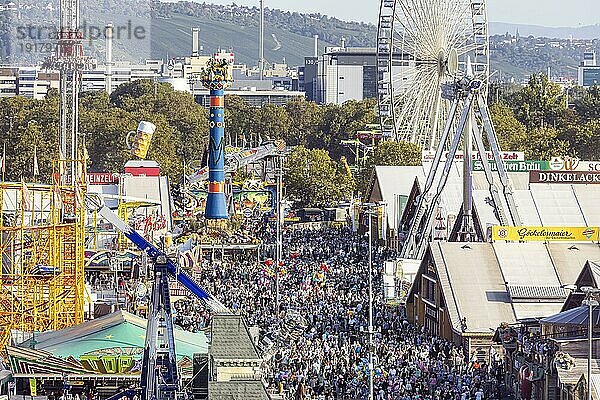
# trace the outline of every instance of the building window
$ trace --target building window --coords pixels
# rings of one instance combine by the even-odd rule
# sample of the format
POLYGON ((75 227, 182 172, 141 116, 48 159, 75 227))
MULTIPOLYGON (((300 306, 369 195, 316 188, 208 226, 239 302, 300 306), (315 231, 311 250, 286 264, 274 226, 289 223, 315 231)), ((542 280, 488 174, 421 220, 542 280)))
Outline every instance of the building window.
POLYGON ((429 301, 435 304, 436 299, 435 295, 436 289, 436 283, 426 278, 423 278, 424 298, 429 301))

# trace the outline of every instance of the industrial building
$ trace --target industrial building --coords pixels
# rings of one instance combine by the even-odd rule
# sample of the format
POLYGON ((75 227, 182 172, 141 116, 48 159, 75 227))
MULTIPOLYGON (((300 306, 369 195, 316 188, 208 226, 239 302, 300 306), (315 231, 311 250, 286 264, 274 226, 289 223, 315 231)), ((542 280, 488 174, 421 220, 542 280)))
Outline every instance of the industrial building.
POLYGON ((371 98, 375 98, 377 94, 377 69, 376 52, 374 48, 348 48, 344 47, 338 48, 326 48, 326 52, 320 57, 318 68, 317 87, 318 102, 325 104, 341 104, 349 100, 359 100, 371 98))
MULTIPOLYGON (((266 104, 283 105, 295 98, 304 96, 303 92, 297 90, 298 82, 296 70, 291 69, 285 64, 272 64, 269 68, 265 68, 263 79, 259 77, 257 68, 249 68, 245 65, 235 65, 235 55, 233 51, 218 49, 213 55, 204 55, 199 44, 199 31, 195 27, 192 31, 192 51, 190 56, 173 58, 167 61, 150 59, 138 64, 127 61, 113 61, 110 56, 103 62, 92 60, 90 67, 82 71, 82 91, 113 91, 121 84, 143 79, 172 84, 175 90, 191 92, 198 103, 208 106, 209 92, 197 81, 197 77, 210 58, 226 59, 231 66, 234 82, 228 94, 241 96, 252 106, 259 107, 266 104)), ((59 89, 59 71, 46 70, 40 66, 0 66, 0 97, 22 96, 37 99, 43 99, 51 88, 59 89)))
POLYGON ((343 43, 341 47, 326 47, 325 52, 318 57, 306 57, 304 66, 298 73, 303 75, 299 82, 299 89, 305 88, 307 100, 323 104, 341 104, 349 100, 359 100, 377 97, 377 64, 375 48, 347 48, 343 43))
POLYGON ((596 53, 592 51, 584 53, 584 58, 579 67, 578 68, 578 86, 589 87, 600 84, 600 65, 598 65, 596 53))

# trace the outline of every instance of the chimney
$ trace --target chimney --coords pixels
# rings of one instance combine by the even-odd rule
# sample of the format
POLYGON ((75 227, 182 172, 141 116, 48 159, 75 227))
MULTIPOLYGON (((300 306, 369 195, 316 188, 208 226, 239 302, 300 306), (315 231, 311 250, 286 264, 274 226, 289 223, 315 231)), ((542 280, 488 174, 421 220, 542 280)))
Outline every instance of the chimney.
POLYGON ((199 54, 199 28, 195 27, 193 28, 192 29, 192 57, 197 57, 199 54))
POLYGON ((315 34, 314 37, 314 57, 318 57, 318 44, 319 36, 315 34))
POLYGON ((260 29, 259 36, 259 76, 260 80, 263 80, 264 72, 264 0, 260 0, 260 12, 259 31, 260 29))
POLYGON ((105 57, 106 55, 105 64, 105 88, 106 92, 110 95, 112 91, 112 67, 113 63, 112 56, 113 32, 113 27, 112 23, 108 23, 105 30, 106 50, 105 57))

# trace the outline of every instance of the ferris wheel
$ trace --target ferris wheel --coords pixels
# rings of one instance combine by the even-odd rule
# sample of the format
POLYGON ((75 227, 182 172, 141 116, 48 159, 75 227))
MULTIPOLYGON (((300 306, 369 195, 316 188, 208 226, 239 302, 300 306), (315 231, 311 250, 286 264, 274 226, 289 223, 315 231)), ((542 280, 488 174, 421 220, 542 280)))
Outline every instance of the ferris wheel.
POLYGON ((450 109, 451 97, 443 90, 445 86, 462 78, 469 72, 483 82, 485 92, 489 73, 489 47, 487 13, 485 0, 381 0, 377 40, 378 86, 378 100, 380 121, 383 134, 398 141, 407 141, 418 144, 423 150, 434 150, 436 146, 450 109))

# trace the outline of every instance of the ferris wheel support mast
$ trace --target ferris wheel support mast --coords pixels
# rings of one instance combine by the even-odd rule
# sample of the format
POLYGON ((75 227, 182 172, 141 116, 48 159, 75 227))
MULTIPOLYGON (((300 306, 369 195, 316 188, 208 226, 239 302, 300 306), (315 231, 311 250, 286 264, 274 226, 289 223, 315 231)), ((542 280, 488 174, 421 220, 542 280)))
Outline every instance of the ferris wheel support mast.
MULTIPOLYGON (((455 156, 463 138, 463 143, 471 141, 464 138, 470 135, 474 139, 478 154, 483 162, 484 170, 489 189, 500 224, 519 226, 521 222, 514 199, 510 182, 500 154, 500 150, 484 96, 481 90, 483 86, 480 80, 466 77, 452 87, 449 98, 453 98, 453 104, 429 173, 405 242, 402 249, 401 259, 422 259, 432 236, 432 230, 441 195, 446 185, 455 156), (500 196, 491 167, 488 162, 483 140, 483 132, 486 135, 503 189, 504 199, 500 196), (448 153, 443 169, 438 168, 445 146, 452 130, 454 130, 448 153), (458 125, 454 126, 454 120, 457 116, 459 103, 462 103, 458 125), (432 193, 433 185, 437 180, 437 185, 432 193)), ((477 239, 472 220, 469 214, 467 201, 472 201, 471 169, 465 165, 465 173, 470 175, 465 177, 462 221, 456 221, 461 226, 458 238, 462 241, 473 241, 477 239)), ((471 164, 470 155, 465 154, 464 163, 471 164)), ((468 150, 472 148, 469 143, 468 150)))

